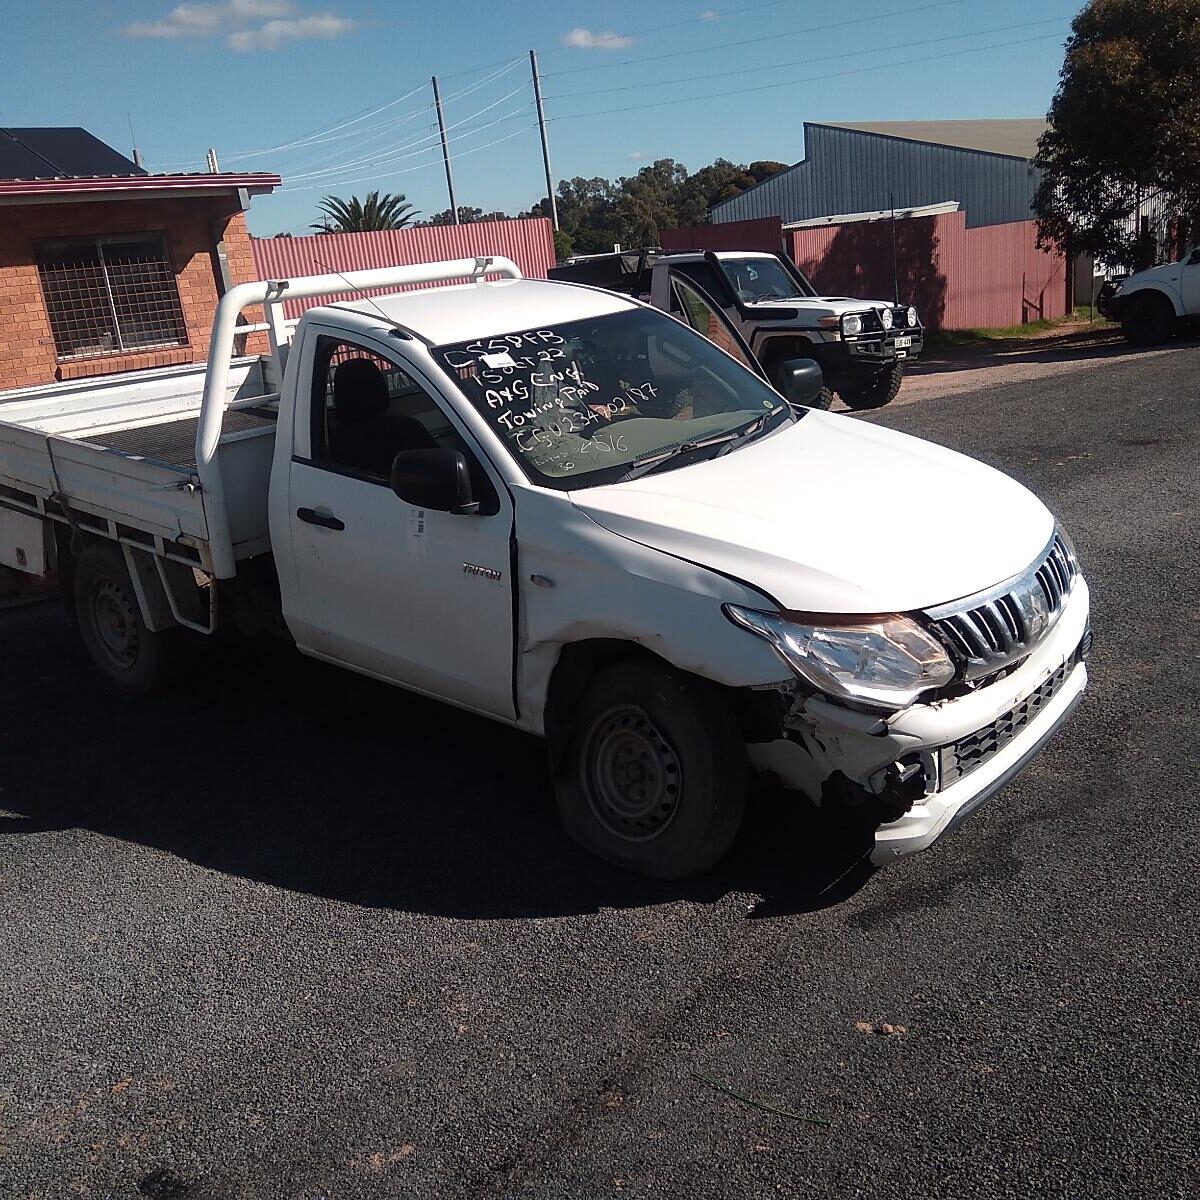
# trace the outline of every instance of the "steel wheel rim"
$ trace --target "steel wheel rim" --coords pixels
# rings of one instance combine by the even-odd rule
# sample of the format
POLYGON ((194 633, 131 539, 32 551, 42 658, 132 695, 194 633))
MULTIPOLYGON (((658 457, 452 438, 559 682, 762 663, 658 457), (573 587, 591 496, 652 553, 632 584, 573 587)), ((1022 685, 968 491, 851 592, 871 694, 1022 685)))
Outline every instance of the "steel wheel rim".
POLYGON ((101 650, 112 663, 122 669, 129 669, 136 663, 140 646, 140 638, 135 611, 125 590, 113 580, 106 577, 97 580, 91 603, 91 624, 101 650))
POLYGON ((606 830, 625 841, 647 842, 661 835, 675 818, 680 804, 683 782, 681 765, 673 747, 643 709, 633 704, 610 709, 594 721, 588 734, 584 752, 586 792, 592 813, 606 830))

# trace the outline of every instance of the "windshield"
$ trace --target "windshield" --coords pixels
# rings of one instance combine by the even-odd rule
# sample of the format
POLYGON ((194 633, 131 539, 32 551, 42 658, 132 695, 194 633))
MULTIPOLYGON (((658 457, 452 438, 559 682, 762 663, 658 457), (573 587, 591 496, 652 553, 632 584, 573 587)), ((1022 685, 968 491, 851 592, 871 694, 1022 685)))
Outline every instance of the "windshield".
POLYGON ((758 258, 736 259, 720 258, 719 263, 735 293, 743 303, 787 299, 804 298, 805 294, 797 282, 775 258, 758 258))
POLYGON ((649 468, 649 460, 661 459, 664 470, 728 449, 741 433, 747 442, 794 419, 785 401, 758 377, 697 333, 656 311, 641 307, 618 313, 436 348, 432 351, 477 411, 484 417, 531 480, 544 486, 565 490, 610 483, 649 468))

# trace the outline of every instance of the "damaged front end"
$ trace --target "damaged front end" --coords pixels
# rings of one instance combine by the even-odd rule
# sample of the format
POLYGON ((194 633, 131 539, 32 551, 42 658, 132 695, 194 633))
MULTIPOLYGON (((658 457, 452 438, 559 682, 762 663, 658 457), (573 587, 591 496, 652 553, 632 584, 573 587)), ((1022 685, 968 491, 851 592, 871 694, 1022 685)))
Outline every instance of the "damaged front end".
MULTIPOLYGON (((1005 666, 984 676, 950 645, 943 650, 953 670, 947 675, 918 638, 903 645, 902 654, 912 658, 911 676, 939 679, 924 686, 919 698, 885 711, 879 700, 847 696, 847 678, 855 671, 865 678, 870 670, 869 659, 825 654, 826 664, 845 665, 837 696, 816 688, 810 656, 799 671, 793 654, 780 654, 796 671, 795 678, 758 691, 774 696, 778 719, 773 738, 760 730, 746 745, 753 766, 822 807, 841 810, 874 830, 873 861, 879 864, 919 851, 953 828, 1022 770, 1059 728, 1081 698, 1086 682, 1085 659, 1090 648, 1089 599, 1086 582, 1073 569, 1067 586, 1058 593, 1053 622, 1043 622, 1034 645, 1000 647, 1007 655, 1005 666)), ((816 627, 801 625, 793 651, 813 652, 804 630, 816 627)), ((897 669, 892 669, 885 685, 897 690, 897 669)), ((729 616, 744 626, 740 613, 729 616)))

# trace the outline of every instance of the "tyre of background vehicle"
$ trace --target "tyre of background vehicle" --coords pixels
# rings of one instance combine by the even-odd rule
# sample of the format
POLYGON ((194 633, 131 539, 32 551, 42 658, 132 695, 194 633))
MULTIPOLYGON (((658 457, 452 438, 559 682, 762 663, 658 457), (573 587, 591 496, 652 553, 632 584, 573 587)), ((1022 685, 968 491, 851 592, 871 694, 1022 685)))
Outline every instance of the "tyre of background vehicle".
MULTIPOLYGON (((803 406, 792 404, 792 408, 797 412, 806 407, 827 410, 831 407, 834 399, 834 394, 831 388, 826 384, 814 400, 803 406)), ((771 366, 769 373, 773 385, 782 395, 782 370, 783 364, 787 358, 771 366)))
POLYGON ((664 666, 629 659, 606 667, 591 680, 581 703, 570 749, 555 791, 558 809, 565 832, 588 851, 624 869, 652 878, 681 879, 710 869, 726 854, 742 823, 749 767, 735 721, 714 685, 664 666))
POLYGON ((891 402, 899 392, 904 374, 904 362, 897 362, 875 373, 867 383, 859 387, 843 386, 838 389, 838 394, 846 405, 853 410, 866 410, 881 407, 891 402))
POLYGON ((1174 309, 1165 297, 1152 292, 1131 299, 1122 319, 1122 330, 1127 341, 1134 346, 1147 346, 1161 344, 1169 340, 1174 332, 1176 320, 1174 309))
POLYGON ((152 632, 145 626, 122 554, 112 545, 92 544, 85 548, 74 564, 74 603, 77 626, 84 645, 95 666, 114 687, 127 694, 142 695, 158 690, 168 682, 176 654, 179 630, 152 632))

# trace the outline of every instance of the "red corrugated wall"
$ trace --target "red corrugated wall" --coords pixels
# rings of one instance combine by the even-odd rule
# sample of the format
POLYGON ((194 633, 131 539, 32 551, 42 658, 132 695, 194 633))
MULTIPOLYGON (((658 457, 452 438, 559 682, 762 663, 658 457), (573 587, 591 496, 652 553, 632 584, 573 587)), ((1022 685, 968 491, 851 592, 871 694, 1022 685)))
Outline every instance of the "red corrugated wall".
MULTIPOLYGON (((256 270, 261 278, 280 278, 358 270, 489 255, 510 257, 528 278, 545 278, 555 260, 552 225, 548 218, 517 218, 509 220, 488 221, 456 226, 426 226, 365 233, 321 234, 303 237, 252 239, 256 270)), ((361 293, 348 292, 340 295, 285 302, 286 317, 295 318, 309 307, 353 298, 361 293)), ((379 295, 402 289, 388 288, 370 290, 368 294, 379 295)))
POLYGON ((751 250, 779 253, 784 247, 782 224, 779 216, 741 221, 686 227, 661 231, 660 237, 663 250, 685 251, 694 250, 751 250))
MULTIPOLYGON (((964 212, 897 220, 896 237, 900 297, 916 304, 927 327, 949 329, 1006 327, 1045 317, 1060 317, 1067 312, 1066 262, 1061 255, 1036 249, 1036 222, 1028 221, 967 229, 964 212)), ((792 258, 823 294, 889 299, 894 291, 891 222, 877 220, 790 231, 792 258)))

